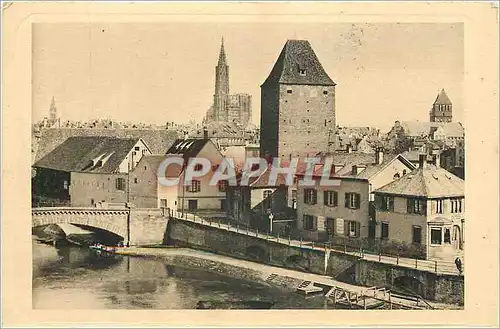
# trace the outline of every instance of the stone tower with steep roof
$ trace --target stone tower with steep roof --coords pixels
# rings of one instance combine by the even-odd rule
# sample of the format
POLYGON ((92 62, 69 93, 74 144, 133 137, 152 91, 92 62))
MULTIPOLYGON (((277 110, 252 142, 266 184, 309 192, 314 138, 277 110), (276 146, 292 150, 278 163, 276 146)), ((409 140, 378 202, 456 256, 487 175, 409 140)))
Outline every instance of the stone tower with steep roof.
POLYGON ((335 129, 335 83, 326 73, 308 41, 304 40, 287 40, 275 64, 266 80, 261 86, 261 101, 260 150, 261 156, 279 157, 283 159, 289 159, 297 157, 313 156, 320 152, 333 151, 332 141, 330 137, 335 129))
POLYGON ((430 112, 430 122, 452 122, 452 103, 443 88, 436 98, 436 99, 430 112))

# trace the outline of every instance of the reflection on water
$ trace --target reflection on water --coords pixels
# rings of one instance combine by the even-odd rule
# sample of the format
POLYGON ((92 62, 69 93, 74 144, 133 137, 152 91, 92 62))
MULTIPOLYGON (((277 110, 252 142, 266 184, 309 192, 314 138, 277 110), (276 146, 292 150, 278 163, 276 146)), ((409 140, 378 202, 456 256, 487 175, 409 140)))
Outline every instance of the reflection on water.
POLYGON ((74 247, 55 248, 34 242, 33 251, 34 256, 33 287, 33 307, 48 309, 180 309, 215 308, 324 308, 324 298, 307 299, 293 292, 287 292, 255 283, 231 278, 197 269, 186 268, 168 264, 161 260, 117 256, 112 258, 103 258, 96 255, 91 250, 74 247))

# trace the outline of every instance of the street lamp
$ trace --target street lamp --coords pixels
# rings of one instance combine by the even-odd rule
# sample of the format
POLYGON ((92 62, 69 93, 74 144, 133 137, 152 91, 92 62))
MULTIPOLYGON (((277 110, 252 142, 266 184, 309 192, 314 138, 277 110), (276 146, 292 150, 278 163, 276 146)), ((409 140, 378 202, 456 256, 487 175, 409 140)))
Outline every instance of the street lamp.
POLYGON ((269 223, 270 227, 269 230, 272 235, 273 222, 273 219, 274 217, 272 213, 270 213, 269 216, 269 223))

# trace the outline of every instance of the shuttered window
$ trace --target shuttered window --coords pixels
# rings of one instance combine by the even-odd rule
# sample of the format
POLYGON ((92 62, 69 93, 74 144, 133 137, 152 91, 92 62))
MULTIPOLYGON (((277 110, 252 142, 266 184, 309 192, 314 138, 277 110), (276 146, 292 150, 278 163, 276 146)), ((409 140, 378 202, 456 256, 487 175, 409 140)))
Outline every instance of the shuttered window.
POLYGON ((359 209, 360 207, 360 194, 356 193, 345 193, 345 207, 351 209, 359 209))
POLYGON ((407 200, 407 212, 411 214, 416 214, 425 215, 426 213, 426 200, 422 198, 410 198, 408 199, 407 200))
POLYGON ((346 237, 355 238, 359 238, 360 236, 360 223, 356 221, 347 221, 345 222, 344 223, 344 233, 346 237))
POLYGON ((317 191, 314 189, 305 189, 304 192, 304 203, 306 204, 315 205, 317 202, 317 191))
POLYGON ((324 205, 331 207, 337 207, 338 205, 338 193, 335 191, 324 191, 324 205))
POLYGON ((315 216, 307 215, 303 215, 303 229, 306 230, 315 231, 317 228, 317 219, 315 216))
POLYGON ((118 190, 120 190, 124 191, 125 189, 125 179, 123 178, 116 178, 115 184, 115 188, 118 190))

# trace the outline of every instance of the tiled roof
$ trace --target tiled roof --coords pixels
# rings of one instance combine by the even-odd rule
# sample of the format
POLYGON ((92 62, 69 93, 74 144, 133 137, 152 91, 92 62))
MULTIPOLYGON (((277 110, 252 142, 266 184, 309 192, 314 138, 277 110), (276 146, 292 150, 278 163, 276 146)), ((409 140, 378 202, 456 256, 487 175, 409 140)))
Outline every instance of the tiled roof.
POLYGON ((444 169, 433 165, 428 164, 376 190, 375 193, 423 197, 433 198, 446 197, 464 197, 464 182, 463 180, 444 169))
POLYGON ((447 105, 452 105, 452 104, 444 89, 443 88, 436 98, 434 104, 447 105))
POLYGON ((56 148, 34 164, 34 167, 46 168, 51 169, 68 172, 114 173, 134 146, 140 139, 128 139, 109 137, 96 137, 70 137, 56 148), (102 166, 95 165, 100 159, 102 162, 102 166))
POLYGON ((313 85, 335 86, 335 82, 330 78, 323 68, 312 48, 310 44, 307 40, 288 40, 282 50, 271 72, 263 85, 270 83, 290 84, 313 85), (300 73, 301 70, 305 70, 305 74, 300 73))
POLYGON ((206 129, 208 133, 208 138, 222 138, 227 137, 240 138, 244 136, 244 128, 239 126, 234 123, 226 122, 210 122, 203 128, 198 128, 192 131, 190 134, 193 137, 198 137, 200 138, 204 136, 204 129, 206 129))
POLYGON ((431 128, 435 128, 439 127, 440 123, 433 122, 419 121, 402 121, 400 123, 403 128, 405 133, 409 136, 417 137, 418 136, 427 136, 431 133, 431 128))
POLYGON ((462 125, 458 122, 449 122, 451 123, 446 123, 441 125, 444 135, 445 136, 449 138, 451 137, 456 138, 463 138, 464 136, 464 129, 462 125))
MULTIPOLYGON (((418 164, 420 154, 422 154, 422 151, 418 150, 409 150, 411 151, 406 151, 401 154, 407 159, 413 163, 417 162, 418 164)), ((433 159, 431 155, 427 155, 427 161, 432 161, 433 159)))
POLYGON ((211 141, 208 139, 177 139, 167 151, 166 154, 170 155, 174 154, 181 155, 186 159, 188 159, 192 157, 196 157, 201 150, 206 144, 206 143, 211 141))
POLYGON ((127 139, 137 139, 141 138, 147 145, 153 154, 164 154, 178 136, 177 131, 171 130, 145 129, 119 129, 75 128, 50 128, 41 130, 41 137, 39 141, 36 155, 35 162, 41 159, 70 137, 89 137, 93 136, 122 138, 127 139))
POLYGON ((254 188, 265 187, 274 186, 287 185, 286 178, 287 176, 283 174, 277 174, 277 176, 274 184, 270 185, 271 166, 269 166, 264 172, 255 179, 251 179, 250 182, 250 186, 254 188))

